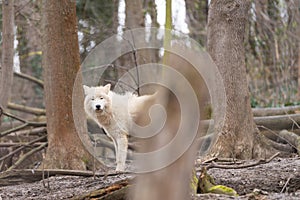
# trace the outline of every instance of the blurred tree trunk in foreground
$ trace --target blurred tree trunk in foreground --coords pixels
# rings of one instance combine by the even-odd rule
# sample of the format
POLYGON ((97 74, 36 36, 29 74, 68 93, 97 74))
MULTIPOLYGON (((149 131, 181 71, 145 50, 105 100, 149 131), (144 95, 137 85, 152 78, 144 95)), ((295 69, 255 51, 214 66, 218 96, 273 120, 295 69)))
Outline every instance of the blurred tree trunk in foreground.
POLYGON ((77 133, 76 127, 80 127, 81 131, 87 134, 83 104, 83 93, 82 84, 77 87, 73 87, 80 64, 77 30, 76 9, 74 1, 64 0, 59 1, 53 0, 48 0, 43 3, 43 55, 42 63, 44 69, 45 93, 45 98, 47 121, 48 143, 49 143, 44 163, 44 168, 52 168, 73 169, 82 170, 86 169, 86 163, 90 157, 85 150, 77 133), (72 93, 74 89, 77 93, 76 100, 78 103, 76 109, 76 113, 72 114, 72 93), (74 124, 75 117, 77 122, 82 124, 74 124))
POLYGON ((13 79, 13 68, 14 46, 14 0, 9 0, 11 1, 3 1, 2 4, 2 15, 3 19, 2 24, 2 60, 1 69, 0 90, 0 106, 4 109, 6 109, 8 101, 9 101, 13 79))
MULTIPOLYGON (((140 199, 147 200, 154 199, 175 200, 190 199, 190 179, 196 156, 199 146, 199 142, 196 138, 200 137, 202 133, 198 126, 196 131, 192 127, 199 120, 196 116, 197 111, 196 106, 199 106, 200 112, 203 112, 204 103, 207 96, 207 89, 201 77, 190 61, 193 60, 196 64, 197 57, 200 56, 184 45, 176 44, 171 45, 172 37, 170 30, 172 27, 171 0, 166 1, 166 28, 164 40, 164 56, 162 60, 163 64, 171 67, 177 71, 181 77, 176 77, 165 68, 160 68, 158 76, 170 83, 161 88, 155 88, 158 93, 153 104, 158 104, 164 107, 166 114, 166 120, 162 128, 153 136, 141 141, 141 145, 137 148, 138 152, 146 153, 150 152, 150 156, 142 155, 146 158, 137 158, 137 168, 141 167, 145 171, 136 178, 134 187, 131 193, 133 199, 140 199), (187 82, 193 89, 192 95, 187 86, 187 82), (194 98, 198 98, 196 102, 186 102, 194 98), (187 140, 189 142, 188 146, 185 146, 187 140), (154 156, 151 152, 156 152, 154 156), (176 95, 174 91, 177 91, 176 95)), ((143 115, 138 117, 137 125, 144 124, 148 115, 148 111, 145 107, 143 115)), ((161 115, 151 114, 151 121, 164 120, 161 115)), ((201 113, 198 117, 203 117, 205 113, 201 113)), ((153 74, 148 74, 148 76, 153 76, 153 74)), ((153 135, 152 130, 148 130, 153 135)), ((142 133, 146 135, 149 133, 142 133)))

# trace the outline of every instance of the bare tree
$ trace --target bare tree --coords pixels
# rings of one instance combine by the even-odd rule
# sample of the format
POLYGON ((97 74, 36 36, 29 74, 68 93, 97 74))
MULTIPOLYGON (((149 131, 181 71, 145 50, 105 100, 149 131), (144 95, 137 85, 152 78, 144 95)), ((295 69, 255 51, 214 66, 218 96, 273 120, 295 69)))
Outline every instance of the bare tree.
POLYGON ((12 1, 3 1, 2 4, 2 14, 3 18, 2 23, 2 42, 3 40, 2 49, 3 49, 2 54, 1 79, 0 82, 0 105, 4 110, 7 106, 7 104, 10 97, 11 90, 13 78, 13 68, 14 46, 14 0, 10 0, 12 1))
POLYGON ((63 0, 59 1, 53 0, 48 0, 43 2, 43 48, 43 58, 42 63, 44 68, 45 94, 46 113, 47 119, 48 143, 48 147, 44 163, 45 168, 86 169, 87 161, 91 158, 84 148, 77 133, 74 121, 76 117, 77 126, 81 129, 81 134, 86 133, 86 126, 83 105, 83 93, 82 84, 77 83, 77 87, 73 87, 80 65, 78 39, 77 32, 76 8, 75 1, 63 0), (72 114, 72 90, 76 90, 77 113, 72 114))

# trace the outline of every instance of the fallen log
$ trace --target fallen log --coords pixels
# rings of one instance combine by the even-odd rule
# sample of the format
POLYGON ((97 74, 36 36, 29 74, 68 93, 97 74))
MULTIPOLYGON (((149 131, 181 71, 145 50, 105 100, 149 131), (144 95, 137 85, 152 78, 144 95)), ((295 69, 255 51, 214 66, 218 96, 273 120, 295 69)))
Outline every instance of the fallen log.
POLYGON ((22 170, 16 170, 6 171, 0 174, 0 187, 4 186, 13 185, 24 183, 31 183, 37 181, 39 181, 43 179, 43 174, 47 178, 49 177, 58 175, 73 176, 94 177, 93 176, 99 177, 114 176, 116 176, 122 173, 118 173, 116 172, 108 173, 94 173, 91 171, 70 170, 56 169, 47 169, 43 170, 39 169, 33 170, 29 169, 26 169, 22 170))
MULTIPOLYGON (((300 129, 300 125, 299 127, 300 121, 300 114, 290 114, 286 115, 267 116, 259 117, 254 117, 254 120, 257 126, 259 126, 259 128, 266 128, 272 130, 294 129, 300 129)), ((204 120, 200 122, 203 126, 203 129, 206 130, 211 122, 211 120, 204 120)), ((211 125, 213 126, 213 121, 211 125)))
POLYGON ((254 108, 252 109, 253 113, 253 115, 259 117, 268 116, 281 115, 292 114, 296 114, 300 112, 300 105, 296 105, 298 106, 279 107, 261 108, 254 108))
POLYGON ((97 189, 93 191, 89 192, 85 194, 76 196, 71 199, 73 200, 83 200, 88 199, 107 200, 123 200, 127 199, 128 191, 130 186, 129 184, 129 180, 122 180, 122 181, 115 183, 105 188, 97 189))
POLYGON ((289 114, 287 115, 268 116, 260 117, 254 117, 254 120, 257 126, 263 126, 272 130, 277 130, 290 129, 294 128, 295 129, 299 129, 300 119, 300 114, 289 114))

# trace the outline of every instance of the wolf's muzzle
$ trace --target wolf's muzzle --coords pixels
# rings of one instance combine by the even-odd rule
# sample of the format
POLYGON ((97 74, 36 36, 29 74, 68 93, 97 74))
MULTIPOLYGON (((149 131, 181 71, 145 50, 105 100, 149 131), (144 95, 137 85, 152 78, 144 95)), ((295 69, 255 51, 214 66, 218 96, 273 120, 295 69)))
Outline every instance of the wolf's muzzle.
POLYGON ((100 105, 96 105, 95 108, 96 106, 96 110, 102 110, 100 105))

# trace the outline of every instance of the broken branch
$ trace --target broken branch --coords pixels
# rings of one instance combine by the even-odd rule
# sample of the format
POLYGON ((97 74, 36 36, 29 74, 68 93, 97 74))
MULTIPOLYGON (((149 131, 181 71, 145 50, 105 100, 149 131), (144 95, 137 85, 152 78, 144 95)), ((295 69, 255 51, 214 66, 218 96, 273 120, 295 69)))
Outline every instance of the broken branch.
POLYGON ((8 108, 10 109, 19 111, 31 114, 38 115, 45 115, 46 113, 45 109, 36 108, 32 107, 24 106, 26 105, 21 105, 10 102, 8 104, 8 108))
POLYGON ((23 73, 15 72, 14 71, 14 75, 16 75, 16 76, 30 81, 35 83, 42 88, 44 87, 44 82, 41 80, 29 75, 23 73))

